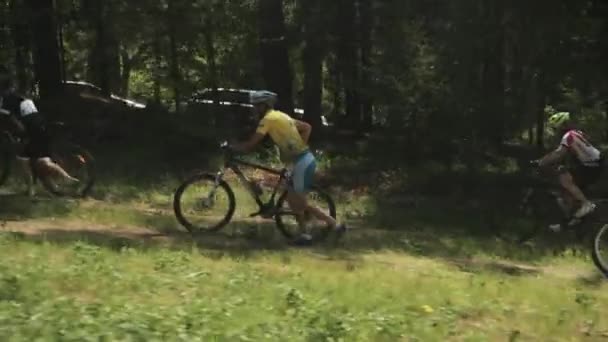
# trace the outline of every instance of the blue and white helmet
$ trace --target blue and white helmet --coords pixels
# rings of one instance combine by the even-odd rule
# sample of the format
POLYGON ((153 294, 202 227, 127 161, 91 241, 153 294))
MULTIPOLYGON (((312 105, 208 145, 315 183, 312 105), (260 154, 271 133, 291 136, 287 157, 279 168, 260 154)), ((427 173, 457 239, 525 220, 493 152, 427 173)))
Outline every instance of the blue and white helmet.
POLYGON ((272 107, 276 103, 278 96, 276 93, 269 91, 263 90, 261 91, 255 91, 251 93, 250 94, 250 103, 254 105, 257 104, 264 103, 272 107))

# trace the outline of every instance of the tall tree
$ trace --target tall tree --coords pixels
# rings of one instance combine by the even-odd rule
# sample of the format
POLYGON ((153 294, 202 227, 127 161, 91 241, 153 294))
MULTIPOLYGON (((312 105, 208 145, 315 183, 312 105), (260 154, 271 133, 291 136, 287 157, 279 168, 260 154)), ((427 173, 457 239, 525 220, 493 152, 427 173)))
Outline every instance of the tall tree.
POLYGON ((288 50, 282 0, 259 0, 258 7, 259 32, 260 50, 262 61, 263 76, 268 89, 276 92, 279 96, 278 108, 288 113, 293 114, 293 79, 288 50))
POLYGON ((28 27, 26 23, 27 17, 26 12, 23 7, 23 4, 16 0, 10 0, 11 28, 15 51, 15 60, 17 87, 20 91, 24 91, 28 90, 29 79, 27 70, 28 62, 30 59, 30 36, 28 27))
POLYGON ((173 91, 173 96, 176 112, 181 111, 181 79, 180 62, 178 50, 178 45, 177 28, 180 16, 179 14, 177 0, 168 0, 167 5, 167 23, 169 39, 170 57, 170 68, 171 80, 173 91))
POLYGON ((482 95, 479 114, 481 128, 485 139, 499 145, 504 138, 505 120, 505 112, 504 83, 505 79, 504 58, 505 35, 504 20, 504 0, 497 0, 491 3, 487 2, 480 2, 481 10, 481 19, 484 25, 484 30, 485 34, 482 35, 483 52, 481 53, 480 68, 480 92, 482 95))
POLYGON ((47 98, 61 92, 63 85, 61 77, 61 64, 59 46, 57 39, 57 28, 53 0, 26 0, 31 16, 30 20, 33 28, 34 51, 35 73, 39 82, 39 90, 41 98, 47 98))
POLYGON ((215 40, 215 26, 213 20, 214 16, 210 15, 205 19, 204 29, 205 49, 208 67, 209 81, 213 90, 213 100, 215 106, 220 106, 220 101, 218 89, 219 88, 218 77, 218 70, 216 62, 217 55, 216 51, 215 40))
POLYGON ((361 105, 359 93, 359 85, 360 73, 358 53, 358 37, 356 23, 356 8, 357 2, 352 0, 340 0, 339 3, 336 23, 338 26, 338 37, 337 56, 341 71, 340 73, 342 78, 344 88, 346 117, 348 124, 354 128, 359 126, 361 121, 361 105))
POLYGON ((89 16, 92 20, 95 34, 94 47, 90 50, 89 63, 92 81, 96 82, 105 94, 109 95, 114 91, 118 90, 120 86, 120 61, 119 44, 116 36, 112 12, 112 4, 107 0, 90 0, 89 7, 89 16))
POLYGON ((325 35, 324 28, 322 0, 311 0, 301 2, 303 18, 304 42, 305 44, 302 56, 304 68, 304 119, 313 126, 313 138, 318 137, 318 133, 322 126, 321 117, 322 113, 323 75, 322 68, 325 51, 325 43, 323 39, 325 35))
POLYGON ((361 92, 360 96, 362 116, 361 129, 366 130, 371 129, 373 121, 373 101, 371 96, 372 82, 372 50, 373 38, 372 34, 374 13, 373 12, 373 0, 359 0, 360 33, 361 61, 361 84, 360 88, 361 92))
POLYGON ((154 101, 156 105, 161 105, 161 87, 162 77, 161 79, 162 71, 162 47, 161 34, 157 28, 154 33, 153 42, 153 53, 154 59, 153 76, 152 74, 153 82, 153 95, 154 101))

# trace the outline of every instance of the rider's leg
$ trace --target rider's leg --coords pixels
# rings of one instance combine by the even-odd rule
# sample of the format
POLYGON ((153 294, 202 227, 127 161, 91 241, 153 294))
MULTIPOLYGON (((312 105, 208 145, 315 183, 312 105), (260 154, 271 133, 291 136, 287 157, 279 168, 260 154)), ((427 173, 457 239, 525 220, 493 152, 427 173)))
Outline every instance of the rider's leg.
POLYGON ((32 196, 34 195, 33 180, 33 176, 31 168, 30 159, 26 157, 22 156, 18 156, 17 158, 17 162, 18 164, 22 170, 26 187, 26 191, 27 195, 32 196))
POLYGON ((70 175, 59 165, 51 160, 50 155, 50 139, 46 136, 44 132, 37 132, 38 136, 33 136, 29 143, 25 146, 25 153, 31 158, 35 158, 34 166, 39 173, 46 176, 47 175, 56 178, 60 178, 69 183, 75 183, 80 181, 70 175))
POLYGON ((299 223, 305 223, 306 219, 306 214, 310 213, 314 217, 324 222, 331 228, 335 228, 337 224, 336 220, 322 210, 315 206, 308 204, 304 193, 297 193, 294 189, 290 189, 287 196, 287 200, 291 210, 293 210, 299 223))
POLYGON ((70 183, 75 183, 80 181, 73 177, 66 172, 61 166, 54 162, 48 157, 44 157, 42 158, 38 158, 36 162, 36 166, 38 169, 42 169, 42 172, 46 173, 53 177, 59 177, 70 183))
POLYGON ((338 224, 335 219, 316 206, 308 204, 306 199, 306 195, 312 185, 316 168, 316 162, 314 156, 310 152, 299 158, 294 167, 293 172, 293 183, 289 190, 287 198, 291 208, 293 209, 292 202, 299 211, 309 213, 318 219, 323 221, 332 229, 337 228, 338 224))
POLYGON ((305 220, 305 214, 307 207, 306 198, 299 194, 295 193, 291 187, 289 187, 288 192, 286 199, 288 203, 289 207, 294 213, 299 224, 303 224, 305 220))
POLYGON ((570 172, 564 170, 559 176, 559 180, 560 184, 567 192, 573 198, 579 202, 583 203, 588 201, 584 194, 580 189, 574 182, 574 180, 570 172))
POLYGON ((572 212, 575 208, 575 203, 576 201, 569 192, 562 188, 562 190, 559 197, 558 198, 557 202, 563 213, 566 218, 570 217, 572 212))
POLYGON ((574 215, 575 217, 580 218, 592 212, 595 208, 595 204, 589 201, 579 187, 575 183, 572 175, 569 171, 565 170, 560 173, 559 178, 560 185, 567 191, 569 195, 581 204, 580 207, 574 215))

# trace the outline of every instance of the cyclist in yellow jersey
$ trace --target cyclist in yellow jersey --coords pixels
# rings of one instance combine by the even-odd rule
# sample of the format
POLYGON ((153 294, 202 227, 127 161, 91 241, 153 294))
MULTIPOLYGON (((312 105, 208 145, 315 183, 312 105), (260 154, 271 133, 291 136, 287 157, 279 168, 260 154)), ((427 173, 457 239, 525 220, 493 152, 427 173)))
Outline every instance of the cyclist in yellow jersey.
MULTIPOLYGON (((304 153, 308 152, 308 147, 300 134, 300 130, 298 130, 297 121, 293 119, 285 113, 275 110, 269 110, 260 121, 256 132, 264 136, 268 134, 279 148, 281 160, 287 163, 291 161, 296 157, 304 153)), ((301 122, 302 131, 306 130, 310 131, 310 129, 307 123, 301 122)))
MULTIPOLYGON (((308 123, 294 119, 280 111, 273 109, 278 96, 274 93, 267 91, 256 91, 251 94, 250 101, 253 105, 255 114, 262 117, 255 133, 248 141, 231 146, 236 152, 250 152, 268 134, 279 148, 282 161, 291 169, 293 183, 289 186, 287 199, 291 209, 297 214, 299 222, 303 222, 306 213, 310 213, 319 219, 324 221, 340 235, 346 231, 346 226, 338 223, 331 217, 318 208, 307 203, 306 196, 312 185, 317 161, 307 145, 312 128, 308 123)), ((311 241, 312 237, 304 234, 295 242, 303 244, 311 241)))

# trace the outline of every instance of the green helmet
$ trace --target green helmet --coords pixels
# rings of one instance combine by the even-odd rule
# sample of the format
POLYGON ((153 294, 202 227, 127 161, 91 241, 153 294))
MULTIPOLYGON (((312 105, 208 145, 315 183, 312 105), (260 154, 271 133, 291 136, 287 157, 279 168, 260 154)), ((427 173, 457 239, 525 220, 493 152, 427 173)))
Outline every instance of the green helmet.
POLYGON ((568 112, 558 112, 549 117, 548 122, 548 124, 549 128, 556 129, 560 127, 565 123, 569 121, 570 121, 570 113, 568 112))

